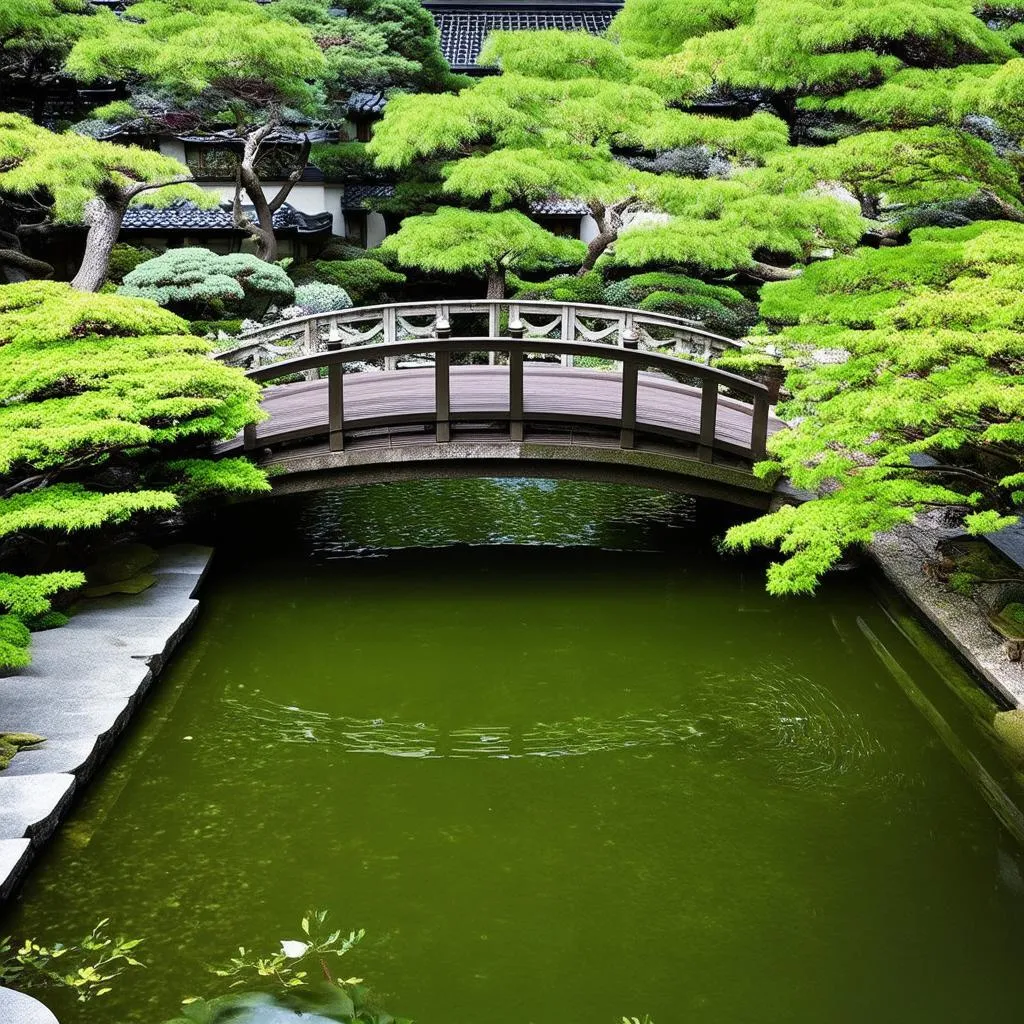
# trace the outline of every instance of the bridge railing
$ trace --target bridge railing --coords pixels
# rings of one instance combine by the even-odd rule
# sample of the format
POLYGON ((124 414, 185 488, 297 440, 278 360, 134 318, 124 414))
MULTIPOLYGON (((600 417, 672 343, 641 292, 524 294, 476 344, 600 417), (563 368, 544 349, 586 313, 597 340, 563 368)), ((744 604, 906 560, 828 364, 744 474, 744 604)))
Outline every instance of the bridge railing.
MULTIPOLYGON (((551 341, 520 337, 476 338, 425 338, 421 340, 345 347, 336 342, 326 351, 298 357, 248 371, 249 378, 266 383, 303 374, 316 379, 327 371, 327 425, 331 451, 343 451, 346 430, 386 425, 361 421, 345 423, 345 367, 383 360, 386 370, 404 358, 427 355, 433 356, 434 386, 434 410, 428 417, 416 416, 417 422, 433 424, 438 443, 450 442, 452 421, 508 420, 510 441, 524 441, 524 364, 526 355, 580 356, 621 362, 621 398, 618 417, 574 413, 572 423, 618 430, 620 448, 634 449, 638 432, 654 434, 696 445, 699 460, 712 463, 717 449, 756 461, 764 457, 769 415, 769 394, 767 386, 712 366, 658 353, 640 351, 636 339, 627 339, 621 348, 590 342, 551 341), (509 383, 507 412, 462 412, 453 416, 451 405, 451 356, 482 351, 507 354, 509 383), (668 427, 637 421, 639 372, 654 371, 685 383, 696 382, 700 397, 699 426, 668 427), (735 394, 749 401, 743 405, 750 412, 751 430, 748 446, 723 442, 715 434, 720 403, 737 405, 735 394)), ((530 409, 529 422, 566 422, 566 415, 530 409)), ((245 450, 259 447, 256 425, 247 426, 242 437, 245 450)), ((322 431, 322 427, 287 436, 289 442, 322 431)), ((396 377, 407 371, 393 368, 396 377)))
MULTIPOLYGON (((458 332, 462 337, 475 336, 474 319, 481 338, 496 338, 508 332, 530 338, 621 346, 635 339, 641 349, 669 352, 708 364, 724 350, 740 347, 739 341, 707 332, 693 322, 670 315, 607 305, 507 299, 497 300, 475 299, 377 305, 310 315, 276 323, 242 335, 237 345, 214 356, 220 361, 251 369, 289 358, 314 354, 329 347, 392 343, 458 332), (456 329, 456 319, 463 321, 456 329)), ((572 365, 573 355, 565 354, 565 365, 572 365)))

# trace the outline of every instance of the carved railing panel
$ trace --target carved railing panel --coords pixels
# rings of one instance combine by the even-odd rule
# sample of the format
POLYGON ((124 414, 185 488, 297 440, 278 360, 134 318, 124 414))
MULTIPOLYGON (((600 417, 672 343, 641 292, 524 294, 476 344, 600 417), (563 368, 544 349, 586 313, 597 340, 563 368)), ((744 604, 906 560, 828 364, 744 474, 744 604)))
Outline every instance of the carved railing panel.
MULTIPOLYGON (((487 323, 486 333, 480 332, 481 340, 499 336, 506 330, 529 338, 621 346, 635 342, 641 350, 670 353, 709 365, 723 350, 740 347, 741 342, 708 332, 692 322, 668 315, 605 305, 507 300, 458 300, 359 307, 308 316, 269 325, 241 336, 238 346, 215 355, 215 359, 252 370, 290 358, 316 354, 329 348, 389 344, 450 334, 453 317, 474 314, 487 323)), ((570 366, 574 356, 567 353, 562 359, 570 366)))

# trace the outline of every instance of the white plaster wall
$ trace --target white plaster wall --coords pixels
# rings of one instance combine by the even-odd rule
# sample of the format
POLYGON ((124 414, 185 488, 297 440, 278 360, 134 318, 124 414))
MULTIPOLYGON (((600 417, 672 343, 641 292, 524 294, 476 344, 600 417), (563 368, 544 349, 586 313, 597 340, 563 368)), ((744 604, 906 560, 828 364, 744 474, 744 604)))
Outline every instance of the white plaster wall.
POLYGON ((341 235, 345 233, 345 226, 342 211, 342 199, 343 189, 340 185, 324 185, 324 209, 332 214, 332 234, 341 235))
POLYGON ((381 244, 387 235, 387 229, 383 215, 377 212, 369 212, 367 218, 367 239, 366 246, 368 249, 375 248, 381 244))
MULTIPOLYGON (((288 204, 305 213, 318 214, 327 211, 324 184, 315 182, 306 183, 300 182, 295 185, 286 200, 288 204)), ((234 197, 235 185, 229 182, 210 182, 199 184, 206 191, 216 195, 224 202, 231 202, 234 197)), ((263 183, 268 199, 273 197, 282 182, 269 181, 263 183)))
POLYGON ((186 163, 185 150, 185 146, 183 142, 173 138, 166 138, 162 137, 159 141, 159 150, 161 154, 177 160, 182 163, 186 163))
POLYGON ((588 243, 599 234, 599 227, 596 221, 591 215, 587 214, 580 219, 579 239, 585 243, 588 243))

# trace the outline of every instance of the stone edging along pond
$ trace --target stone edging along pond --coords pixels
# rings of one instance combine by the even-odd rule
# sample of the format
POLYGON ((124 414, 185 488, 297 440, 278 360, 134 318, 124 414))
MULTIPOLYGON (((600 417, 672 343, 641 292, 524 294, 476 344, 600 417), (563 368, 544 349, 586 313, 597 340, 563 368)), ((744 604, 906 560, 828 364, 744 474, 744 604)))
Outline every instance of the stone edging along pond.
POLYGON ((933 579, 924 570, 925 559, 934 553, 937 541, 961 531, 943 528, 928 517, 921 517, 913 525, 906 525, 876 537, 869 546, 869 552, 892 586, 911 602, 921 616, 952 647, 1012 716, 1024 716, 1024 662, 1012 662, 1004 654, 1002 641, 988 624, 974 602, 933 579))
MULTIPOLYGON (((32 733, 47 737, 44 743, 17 752, 0 778, 0 903, 16 888, 36 852, 54 832, 70 806, 76 789, 92 774, 114 744, 153 681, 198 614, 199 603, 194 597, 211 560, 213 549, 194 545, 175 545, 160 550, 158 563, 150 569, 157 582, 142 592, 89 599, 64 627, 34 634, 31 666, 0 679, 0 725, 4 731, 32 733)), ((13 1019, 1 1011, 0 1020, 7 1024, 13 1019)), ((33 1019, 15 1014, 13 1021, 33 1019)), ((0 989, 0 1011, 6 1008, 0 989)))

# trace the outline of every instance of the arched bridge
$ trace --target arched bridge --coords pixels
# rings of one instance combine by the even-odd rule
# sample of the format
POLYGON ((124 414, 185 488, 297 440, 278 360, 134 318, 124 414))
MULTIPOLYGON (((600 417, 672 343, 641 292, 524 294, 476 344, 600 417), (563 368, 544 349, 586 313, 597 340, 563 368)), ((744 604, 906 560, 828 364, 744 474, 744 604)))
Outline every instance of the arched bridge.
POLYGON ((221 358, 257 364, 247 375, 268 385, 262 404, 268 418, 216 449, 223 454, 248 453, 271 472, 275 491, 309 490, 344 484, 432 476, 544 476, 619 481, 726 499, 760 508, 769 505, 772 488, 752 475, 752 465, 763 456, 767 437, 783 425, 770 414, 767 387, 709 364, 715 353, 734 343, 667 316, 638 326, 639 311, 542 303, 479 303, 460 304, 487 306, 487 330, 496 314, 504 335, 455 338, 444 304, 431 305, 432 323, 401 340, 382 340, 402 330, 400 307, 348 310, 274 326, 276 338, 251 337, 221 358), (558 339, 537 335, 521 314, 557 312, 558 339), (652 350, 683 343, 700 348, 704 362, 652 350), (567 317, 580 317, 583 329, 600 340, 576 340, 566 328, 567 317), (376 316, 381 326, 370 335, 353 329, 358 317, 376 316), (303 354, 293 355, 279 343, 296 337, 303 354), (262 366, 256 352, 277 356, 279 361, 262 366), (609 328, 590 309, 616 319, 609 328))

